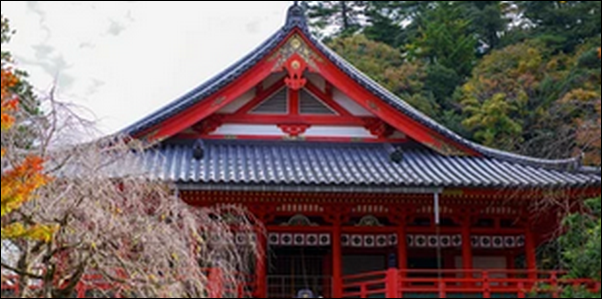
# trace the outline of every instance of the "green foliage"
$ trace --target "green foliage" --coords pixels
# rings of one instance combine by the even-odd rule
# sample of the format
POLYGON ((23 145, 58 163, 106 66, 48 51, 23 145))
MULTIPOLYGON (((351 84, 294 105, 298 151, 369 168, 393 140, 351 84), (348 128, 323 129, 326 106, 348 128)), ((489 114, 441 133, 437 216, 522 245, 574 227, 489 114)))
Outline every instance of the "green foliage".
MULTIPOLYGON (((591 278, 600 281, 601 265, 601 215, 601 200, 598 198, 587 202, 589 213, 571 215, 565 219, 564 224, 568 230, 567 234, 560 239, 561 244, 565 250, 564 257, 565 268, 570 270, 569 278, 591 278)), ((596 294, 592 294, 586 291, 576 291, 572 289, 567 289, 564 298, 600 298, 600 293, 596 294)))
POLYGON ((482 103, 478 103, 475 98, 469 98, 462 103, 466 106, 465 112, 470 116, 462 122, 468 128, 475 131, 475 138, 486 146, 511 148, 523 141, 515 137, 521 135, 523 131, 522 125, 514 120, 511 115, 519 110, 516 105, 514 105, 507 99, 507 95, 503 93, 497 93, 482 103))
POLYGON ((478 36, 480 46, 482 51, 485 52, 491 49, 496 49, 500 47, 501 41, 501 37, 508 27, 509 19, 507 16, 511 11, 512 7, 507 1, 457 1, 458 5, 463 8, 465 18, 470 21, 471 31, 478 36))
POLYGON ((428 69, 426 64, 419 61, 413 62, 404 62, 401 52, 385 44, 369 40, 363 35, 356 35, 352 37, 337 39, 329 44, 333 50, 350 62, 367 75, 389 90, 393 92, 421 111, 430 116, 435 117, 439 115, 440 107, 432 93, 427 90, 426 85, 428 82, 428 69))
POLYGON ((399 21, 396 20, 397 11, 395 1, 368 1, 366 13, 367 20, 369 24, 364 27, 363 34, 369 39, 378 42, 383 43, 396 48, 403 44, 401 37, 402 27, 399 21))
POLYGON ((10 42, 11 38, 15 31, 10 29, 9 20, 3 16, 1 18, 1 42, 2 46, 1 57, 2 68, 10 66, 13 70, 19 81, 16 85, 11 87, 10 91, 18 96, 20 100, 19 103, 21 109, 31 114, 39 114, 39 103, 33 91, 33 88, 26 79, 28 75, 26 72, 13 68, 12 57, 10 52, 5 50, 8 43, 10 42))
POLYGON ((411 56, 425 59, 434 64, 438 64, 448 69, 455 71, 458 76, 463 77, 469 76, 471 71, 477 60, 476 50, 477 46, 477 40, 474 35, 470 33, 471 21, 462 17, 463 10, 457 5, 450 3, 443 3, 438 5, 435 9, 429 10, 420 17, 421 23, 418 36, 414 43, 406 45, 407 50, 411 56))
POLYGON ((319 32, 326 33, 335 32, 329 36, 349 36, 358 32, 362 27, 362 20, 365 14, 366 5, 368 1, 303 1, 306 10, 312 26, 319 32))
MULTIPOLYGON (((1 19, 1 44, 4 45, 10 42, 11 37, 13 32, 11 30, 9 26, 9 21, 2 14, 1 19)), ((10 53, 4 50, 6 48, 2 47, 1 56, 2 66, 4 66, 9 60, 10 62, 10 53)))
POLYGON ((531 33, 533 38, 540 39, 544 41, 553 49, 558 51, 569 52, 573 51, 576 47, 584 42, 587 38, 599 36, 601 32, 601 1, 517 1, 516 3, 527 19, 534 27, 531 33))
POLYGON ((600 47, 600 2, 576 1, 306 1, 316 29, 322 29, 336 51, 378 82, 424 113, 464 136, 496 148, 544 158, 563 158, 585 154, 585 164, 600 165, 599 117, 600 87, 600 59, 597 51, 600 47))

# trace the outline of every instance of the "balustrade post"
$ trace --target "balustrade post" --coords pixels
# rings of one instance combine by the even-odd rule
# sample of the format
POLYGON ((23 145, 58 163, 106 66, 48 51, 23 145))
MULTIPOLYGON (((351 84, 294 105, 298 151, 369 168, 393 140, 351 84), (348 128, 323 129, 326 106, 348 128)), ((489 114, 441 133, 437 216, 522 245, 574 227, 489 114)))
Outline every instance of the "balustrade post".
POLYGON ((216 268, 212 268, 209 273, 208 282, 209 298, 223 299, 223 290, 224 289, 222 277, 221 269, 216 268))
POLYGON ((441 278, 438 283, 439 287, 439 298, 447 298, 447 294, 446 285, 445 280, 444 282, 441 278))
POLYGON ((551 282, 552 294, 553 298, 560 298, 560 293, 559 287, 558 276, 557 272, 553 272, 551 275, 551 282))
POLYGON ((396 269, 390 269, 387 271, 386 296, 388 298, 401 298, 401 293, 399 288, 400 286, 399 280, 400 272, 396 269))
POLYGON ((86 287, 84 283, 85 282, 79 282, 77 286, 76 287, 77 298, 86 298, 86 287))
POLYGON ((517 288, 518 286, 518 298, 526 298, 525 286, 524 282, 519 282, 517 288))
POLYGON ((367 298, 368 298, 367 286, 366 284, 362 284, 360 288, 360 298, 364 299, 367 298))
POLYGON ((486 271, 484 271, 482 275, 483 285, 482 283, 483 293, 483 298, 491 298, 491 289, 490 276, 488 272, 486 271))

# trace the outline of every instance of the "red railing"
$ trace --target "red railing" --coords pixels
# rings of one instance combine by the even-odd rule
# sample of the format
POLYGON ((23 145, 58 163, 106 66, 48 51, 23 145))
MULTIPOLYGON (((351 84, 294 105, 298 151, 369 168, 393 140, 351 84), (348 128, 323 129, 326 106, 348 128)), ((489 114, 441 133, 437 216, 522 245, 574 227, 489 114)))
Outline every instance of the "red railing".
POLYGON ((343 298, 402 298, 406 297, 419 298, 459 298, 464 297, 493 298, 497 297, 526 298, 532 295, 547 295, 558 299, 563 289, 568 288, 585 288, 596 292, 600 290, 600 283, 585 279, 564 279, 562 272, 524 271, 497 270, 485 271, 476 270, 472 271, 454 270, 435 271, 423 270, 391 270, 387 271, 343 277, 343 298))

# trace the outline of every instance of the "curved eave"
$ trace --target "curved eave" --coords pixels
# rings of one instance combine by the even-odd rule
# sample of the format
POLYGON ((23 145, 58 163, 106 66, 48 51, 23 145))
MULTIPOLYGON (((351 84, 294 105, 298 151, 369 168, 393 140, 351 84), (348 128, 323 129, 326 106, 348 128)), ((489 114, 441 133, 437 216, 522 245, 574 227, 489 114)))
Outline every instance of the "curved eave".
POLYGON ((120 134, 138 138, 148 130, 160 124, 164 121, 176 115, 201 102, 224 87, 240 78, 246 72, 272 52, 287 36, 293 28, 284 27, 274 34, 265 42, 249 54, 203 84, 189 92, 183 96, 161 108, 154 113, 121 131, 120 134))
POLYGON ((330 49, 312 35, 304 22, 297 19, 290 21, 273 35, 265 42, 248 55, 202 85, 142 120, 121 131, 122 134, 139 138, 153 128, 160 124, 208 98, 229 84, 237 80, 260 61, 264 59, 271 53, 295 30, 299 30, 324 56, 357 83, 387 103, 392 107, 433 131, 450 140, 485 157, 513 163, 517 163, 537 168, 545 168, 551 170, 590 173, 595 170, 581 167, 579 158, 560 160, 550 160, 540 159, 518 155, 485 147, 465 139, 422 113, 392 93, 381 86, 330 49))
POLYGON ((203 159, 194 159, 193 146, 188 144, 164 145, 141 154, 140 164, 149 179, 181 184, 199 185, 203 188, 250 188, 282 188, 297 190, 340 190, 344 189, 371 192, 412 193, 408 191, 393 191, 395 190, 464 188, 498 190, 528 190, 591 189, 600 188, 600 175, 582 174, 538 168, 484 157, 453 157, 443 156, 427 149, 405 149, 401 163, 393 163, 390 159, 390 151, 386 146, 375 144, 348 144, 268 142, 220 141, 206 141, 203 159))

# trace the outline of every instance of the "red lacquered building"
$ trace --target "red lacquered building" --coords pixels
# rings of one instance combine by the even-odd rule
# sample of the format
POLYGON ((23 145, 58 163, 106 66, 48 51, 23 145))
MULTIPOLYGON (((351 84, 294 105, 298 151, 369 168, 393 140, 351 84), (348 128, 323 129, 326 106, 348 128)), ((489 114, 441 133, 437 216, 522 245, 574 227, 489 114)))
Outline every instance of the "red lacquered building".
POLYGON ((553 286, 545 292, 556 297, 555 287, 570 283, 596 288, 595 283, 562 280, 559 272, 538 272, 537 248, 557 236, 561 212, 553 205, 539 205, 550 200, 576 207, 585 199, 601 195, 600 169, 582 167, 578 159, 559 161, 542 160, 490 149, 466 140, 418 111, 359 71, 310 34, 302 7, 295 5, 289 9, 286 24, 258 48, 223 72, 164 108, 125 130, 130 136, 157 142, 158 146, 145 153, 152 177, 177 184, 182 200, 194 206, 233 204, 245 206, 265 225, 267 233, 255 236, 266 255, 257 261, 250 286, 253 297, 290 298, 304 291, 310 296, 357 298, 525 298, 541 283, 553 286))

